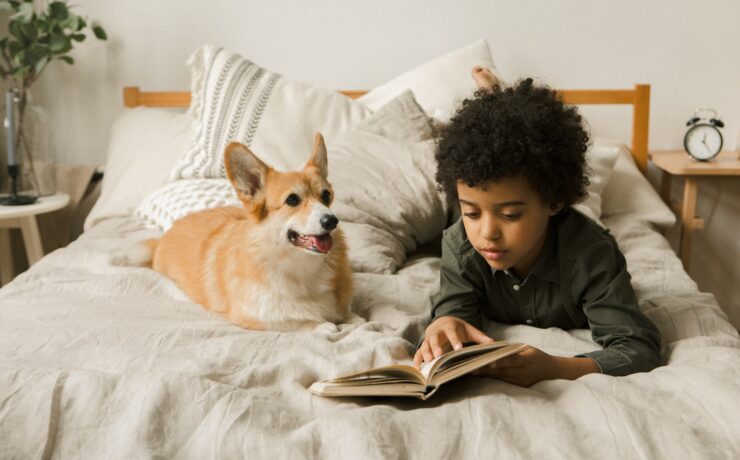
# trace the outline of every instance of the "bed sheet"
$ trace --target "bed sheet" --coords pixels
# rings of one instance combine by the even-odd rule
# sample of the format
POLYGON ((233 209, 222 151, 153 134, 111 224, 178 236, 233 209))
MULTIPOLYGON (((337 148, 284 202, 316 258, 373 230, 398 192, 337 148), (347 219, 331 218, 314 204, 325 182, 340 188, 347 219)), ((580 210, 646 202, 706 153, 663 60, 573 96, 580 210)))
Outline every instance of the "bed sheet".
MULTIPOLYGON (((101 222, 68 247, 55 251, 0 290, 0 458, 229 458, 233 457, 430 458, 500 457, 505 458, 740 458, 740 340, 711 295, 699 292, 664 239, 650 225, 626 216, 605 219, 625 254, 642 309, 662 330, 664 365, 651 372, 617 378, 593 373, 575 381, 549 380, 525 389, 489 378, 466 378, 446 385, 430 400, 327 399, 312 395, 306 388, 315 380, 408 359, 429 315, 431 297, 438 288, 439 259, 429 254, 416 255, 395 275, 357 274, 354 310, 369 321, 359 326, 325 324, 314 332, 283 333, 246 331, 194 305, 171 282, 146 268, 119 265, 116 256, 130 244, 153 235, 135 218, 116 218, 101 222)), ((551 353, 567 355, 597 349, 587 330, 567 331, 490 323, 486 328, 496 339, 521 340, 551 353)))

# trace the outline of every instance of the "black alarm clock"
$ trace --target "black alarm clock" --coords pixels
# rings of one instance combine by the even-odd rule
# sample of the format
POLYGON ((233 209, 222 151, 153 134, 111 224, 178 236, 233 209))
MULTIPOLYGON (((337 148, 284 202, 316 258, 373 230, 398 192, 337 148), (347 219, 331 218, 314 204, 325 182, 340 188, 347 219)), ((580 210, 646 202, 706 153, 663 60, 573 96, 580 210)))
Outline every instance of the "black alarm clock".
POLYGON ((684 137, 684 147, 687 153, 693 158, 700 161, 708 161, 717 156, 721 149, 723 144, 723 138, 719 128, 724 127, 724 123, 717 117, 717 112, 713 109, 696 109, 692 117, 686 124, 689 128, 684 137), (703 114, 708 114, 711 116, 700 116, 703 114))

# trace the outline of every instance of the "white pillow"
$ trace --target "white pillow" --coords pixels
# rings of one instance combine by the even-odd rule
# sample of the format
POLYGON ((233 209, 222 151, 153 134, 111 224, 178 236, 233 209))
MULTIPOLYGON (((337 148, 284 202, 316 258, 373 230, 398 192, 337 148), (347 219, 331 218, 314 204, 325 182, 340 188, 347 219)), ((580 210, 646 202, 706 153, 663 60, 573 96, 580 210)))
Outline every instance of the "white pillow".
POLYGON ((423 108, 427 115, 441 122, 448 122, 460 102, 474 93, 476 86, 471 76, 471 69, 477 65, 490 68, 496 73, 495 65, 487 41, 479 40, 438 57, 402 74, 390 81, 373 89, 357 100, 375 111, 408 88, 413 92, 419 105, 423 108))
MULTIPOLYGON (((428 119, 414 100, 411 92, 405 92, 343 136, 331 141, 327 140, 329 176, 336 197, 332 209, 339 219, 347 238, 352 269, 357 272, 393 273, 404 263, 406 254, 440 234, 446 222, 444 199, 436 188, 433 132, 428 119)), ((222 206, 241 206, 230 184, 226 179, 183 179, 163 186, 146 198, 135 214, 151 225, 167 230, 175 220, 195 211, 222 206)), ((270 166, 273 158, 270 152, 254 152, 270 166)), ((304 164, 310 152, 306 150, 302 159, 304 164)))
POLYGON ((180 157, 184 154, 191 143, 191 116, 186 111, 174 109, 136 107, 132 109, 127 109, 117 118, 112 127, 100 196, 85 221, 84 228, 88 229, 108 217, 131 215, 144 198, 163 183, 180 157))
POLYGON ((644 175, 639 170, 626 145, 619 145, 619 153, 613 170, 602 194, 602 214, 604 218, 619 215, 628 214, 635 219, 650 223, 658 227, 667 228, 675 224, 676 218, 672 211, 663 201, 644 175))
POLYGON ((589 217, 603 227, 604 226, 600 219, 602 214, 602 193, 608 181, 618 157, 621 144, 607 139, 599 138, 594 138, 591 147, 586 154, 586 158, 589 171, 588 173, 590 184, 587 188, 588 193, 588 197, 583 201, 572 206, 589 217))
POLYGON ((223 154, 225 146, 232 141, 242 142, 259 155, 269 153, 269 163, 276 169, 293 170, 302 166, 311 150, 314 134, 320 131, 327 140, 335 137, 370 114, 370 109, 339 93, 315 87, 305 83, 290 80, 257 65, 237 54, 220 47, 206 45, 195 51, 188 61, 191 71, 192 112, 193 118, 194 142, 172 173, 172 179, 225 177, 223 154))

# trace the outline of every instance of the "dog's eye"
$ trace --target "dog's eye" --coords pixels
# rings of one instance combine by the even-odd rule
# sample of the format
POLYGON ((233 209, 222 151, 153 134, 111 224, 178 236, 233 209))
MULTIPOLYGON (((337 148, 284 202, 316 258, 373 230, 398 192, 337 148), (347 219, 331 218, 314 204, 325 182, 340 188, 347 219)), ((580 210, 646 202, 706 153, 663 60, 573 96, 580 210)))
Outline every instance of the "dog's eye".
POLYGON ((323 203, 328 205, 331 199, 331 194, 328 190, 324 190, 321 194, 321 199, 323 203))
POLYGON ((288 206, 295 207, 299 205, 301 201, 301 198, 296 194, 290 194, 287 198, 285 202, 288 206))

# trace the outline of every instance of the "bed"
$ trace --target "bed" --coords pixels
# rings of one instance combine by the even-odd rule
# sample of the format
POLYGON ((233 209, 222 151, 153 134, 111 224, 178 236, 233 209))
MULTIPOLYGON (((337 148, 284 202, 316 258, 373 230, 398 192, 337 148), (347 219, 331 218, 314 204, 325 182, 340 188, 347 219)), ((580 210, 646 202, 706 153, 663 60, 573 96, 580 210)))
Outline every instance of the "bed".
MULTIPOLYGON (((158 233, 134 214, 111 216, 90 226, 77 241, 48 255, 0 291, 0 458, 478 458, 740 458, 740 339, 711 294, 699 292, 660 231, 672 222, 659 210, 642 207, 651 188, 642 174, 647 166, 649 85, 639 85, 632 89, 563 91, 564 98, 571 103, 628 104, 633 105, 633 137, 629 148, 619 144, 620 157, 603 190, 601 222, 611 230, 625 255, 641 307, 662 331, 664 365, 651 372, 616 378, 593 373, 574 381, 543 381, 527 389, 486 378, 468 378, 446 385, 429 401, 351 398, 333 399, 314 396, 306 389, 316 380, 393 362, 408 360, 430 314, 432 296, 438 288, 439 259, 432 238, 416 247, 393 272, 356 272, 354 311, 368 320, 365 324, 321 328, 313 332, 282 333, 246 331, 206 311, 187 299, 174 284, 147 268, 116 263, 121 248, 158 233)), ((554 354, 569 355, 596 349, 588 330, 567 331, 491 323, 485 328, 494 338, 525 342, 554 354)), ((124 91, 126 106, 189 106, 191 93, 146 93, 130 87, 124 91)))

